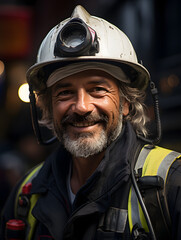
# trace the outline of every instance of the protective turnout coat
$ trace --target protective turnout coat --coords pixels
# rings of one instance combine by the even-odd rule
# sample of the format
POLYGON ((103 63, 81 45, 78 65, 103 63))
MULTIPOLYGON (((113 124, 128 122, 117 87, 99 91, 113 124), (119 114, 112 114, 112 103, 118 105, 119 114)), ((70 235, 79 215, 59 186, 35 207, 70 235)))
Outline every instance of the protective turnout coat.
MULTIPOLYGON (((104 158, 101 162, 96 170, 86 183, 78 192, 72 206, 68 197, 67 186, 67 178, 71 161, 71 156, 62 146, 47 159, 37 176, 33 179, 32 184, 31 194, 41 194, 32 210, 33 215, 37 220, 37 224, 32 239, 39 240, 47 239, 64 240, 77 240, 112 239, 131 239, 131 237, 128 220, 128 197, 131 184, 130 171, 130 167, 133 163, 136 150, 140 150, 143 145, 138 140, 133 130, 131 125, 127 123, 118 139, 111 144, 106 150, 104 158)), ((176 240, 181 239, 181 175, 181 163, 178 158, 171 167, 167 179, 166 190, 169 210, 172 222, 171 239, 176 240)), ((15 218, 14 213, 14 206, 18 185, 9 198, 1 221, 1 231, 0 239, 5 240, 5 225, 8 220, 15 218)))

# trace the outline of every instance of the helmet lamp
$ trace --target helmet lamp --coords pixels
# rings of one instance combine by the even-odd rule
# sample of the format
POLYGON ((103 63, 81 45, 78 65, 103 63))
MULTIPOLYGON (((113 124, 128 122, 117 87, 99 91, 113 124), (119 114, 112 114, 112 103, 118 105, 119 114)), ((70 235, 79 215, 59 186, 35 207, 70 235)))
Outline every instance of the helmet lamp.
POLYGON ((95 55, 95 53, 99 51, 99 44, 97 40, 97 35, 95 31, 84 23, 81 19, 75 18, 71 20, 62 28, 57 37, 56 43, 55 44, 54 55, 60 57, 71 57, 95 55))

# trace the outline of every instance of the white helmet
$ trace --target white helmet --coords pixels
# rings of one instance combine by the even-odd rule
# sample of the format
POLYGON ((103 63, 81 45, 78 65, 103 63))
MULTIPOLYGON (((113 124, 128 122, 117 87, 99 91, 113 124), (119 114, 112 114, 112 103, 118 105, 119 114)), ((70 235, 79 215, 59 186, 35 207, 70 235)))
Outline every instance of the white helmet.
POLYGON ((76 62, 87 62, 88 65, 91 62, 101 62, 115 65, 121 68, 131 81, 131 86, 140 89, 146 89, 150 77, 149 73, 145 67, 138 63, 137 57, 133 47, 130 41, 126 35, 114 25, 100 18, 92 16, 80 5, 75 8, 71 17, 61 22, 50 31, 43 41, 39 49, 37 59, 37 63, 30 68, 27 73, 27 80, 29 84, 31 84, 34 90, 41 90, 46 86, 46 82, 50 74, 57 69, 76 62))

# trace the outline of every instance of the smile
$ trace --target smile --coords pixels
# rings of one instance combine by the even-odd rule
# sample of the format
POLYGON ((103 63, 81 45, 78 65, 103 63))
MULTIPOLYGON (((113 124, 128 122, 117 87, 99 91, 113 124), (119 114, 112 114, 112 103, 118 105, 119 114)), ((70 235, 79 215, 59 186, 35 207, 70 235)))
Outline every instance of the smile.
POLYGON ((93 126, 97 124, 99 122, 79 122, 77 123, 71 123, 70 125, 74 127, 79 127, 79 128, 93 126))

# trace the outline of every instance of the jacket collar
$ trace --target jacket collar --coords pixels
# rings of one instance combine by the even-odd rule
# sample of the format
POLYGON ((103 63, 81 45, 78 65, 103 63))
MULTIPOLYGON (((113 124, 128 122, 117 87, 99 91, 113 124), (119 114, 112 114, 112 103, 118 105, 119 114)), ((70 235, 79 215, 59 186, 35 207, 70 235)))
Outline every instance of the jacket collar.
MULTIPOLYGON (((132 155, 138 144, 137 138, 135 133, 130 123, 128 121, 124 126, 122 132, 118 138, 108 147, 105 153, 105 156, 91 177, 87 181, 87 182, 80 190, 77 194, 89 195, 90 199, 95 199, 99 197, 103 194, 111 190, 121 179, 127 181, 130 174, 130 164, 129 164, 132 160, 132 155)), ((66 181, 69 169, 69 165, 71 160, 70 154, 61 146, 45 161, 44 165, 38 174, 38 178, 33 179, 33 184, 32 193, 41 193, 45 192, 50 188, 52 184, 56 184, 60 192, 67 193, 66 181)))
POLYGON ((88 196, 89 201, 95 201, 105 194, 109 197, 112 193, 117 188, 122 184, 127 181, 130 175, 130 164, 132 160, 134 153, 138 145, 138 141, 135 133, 130 123, 128 121, 124 126, 123 130, 121 134, 116 141, 115 141, 106 149, 105 156, 92 176, 88 180, 86 184, 78 191, 77 198, 80 195, 88 196))
MULTIPOLYGON (((137 141, 136 136, 130 124, 127 123, 118 139, 109 146, 106 151, 105 156, 92 176, 88 180, 86 184, 81 188, 77 194, 73 208, 77 208, 81 205, 80 209, 75 211, 72 217, 72 219, 88 211, 88 209, 91 213, 100 212, 104 212, 108 206, 110 196, 114 191, 128 180, 130 173, 130 169, 129 164, 132 159, 132 155, 137 145, 137 141)), ((38 177, 34 179, 32 191, 34 193, 43 193, 36 204, 32 212, 37 219, 45 224, 54 238, 57 239, 61 239, 63 230, 68 219, 70 212, 67 208, 71 205, 65 200, 68 199, 66 184, 66 176, 67 176, 71 159, 69 154, 62 146, 49 157, 40 171, 38 177), (58 223, 62 223, 61 227, 58 223), (56 221, 59 225, 55 224, 56 221)))
POLYGON ((61 191, 63 190, 65 193, 66 189, 62 189, 62 186, 64 186, 66 181, 66 177, 68 172, 70 159, 71 159, 69 154, 68 152, 64 150, 63 146, 59 146, 46 160, 43 165, 38 174, 36 178, 33 179, 31 193, 33 194, 40 193, 44 193, 48 191, 48 189, 50 189, 56 184, 57 186, 61 185, 61 191))

